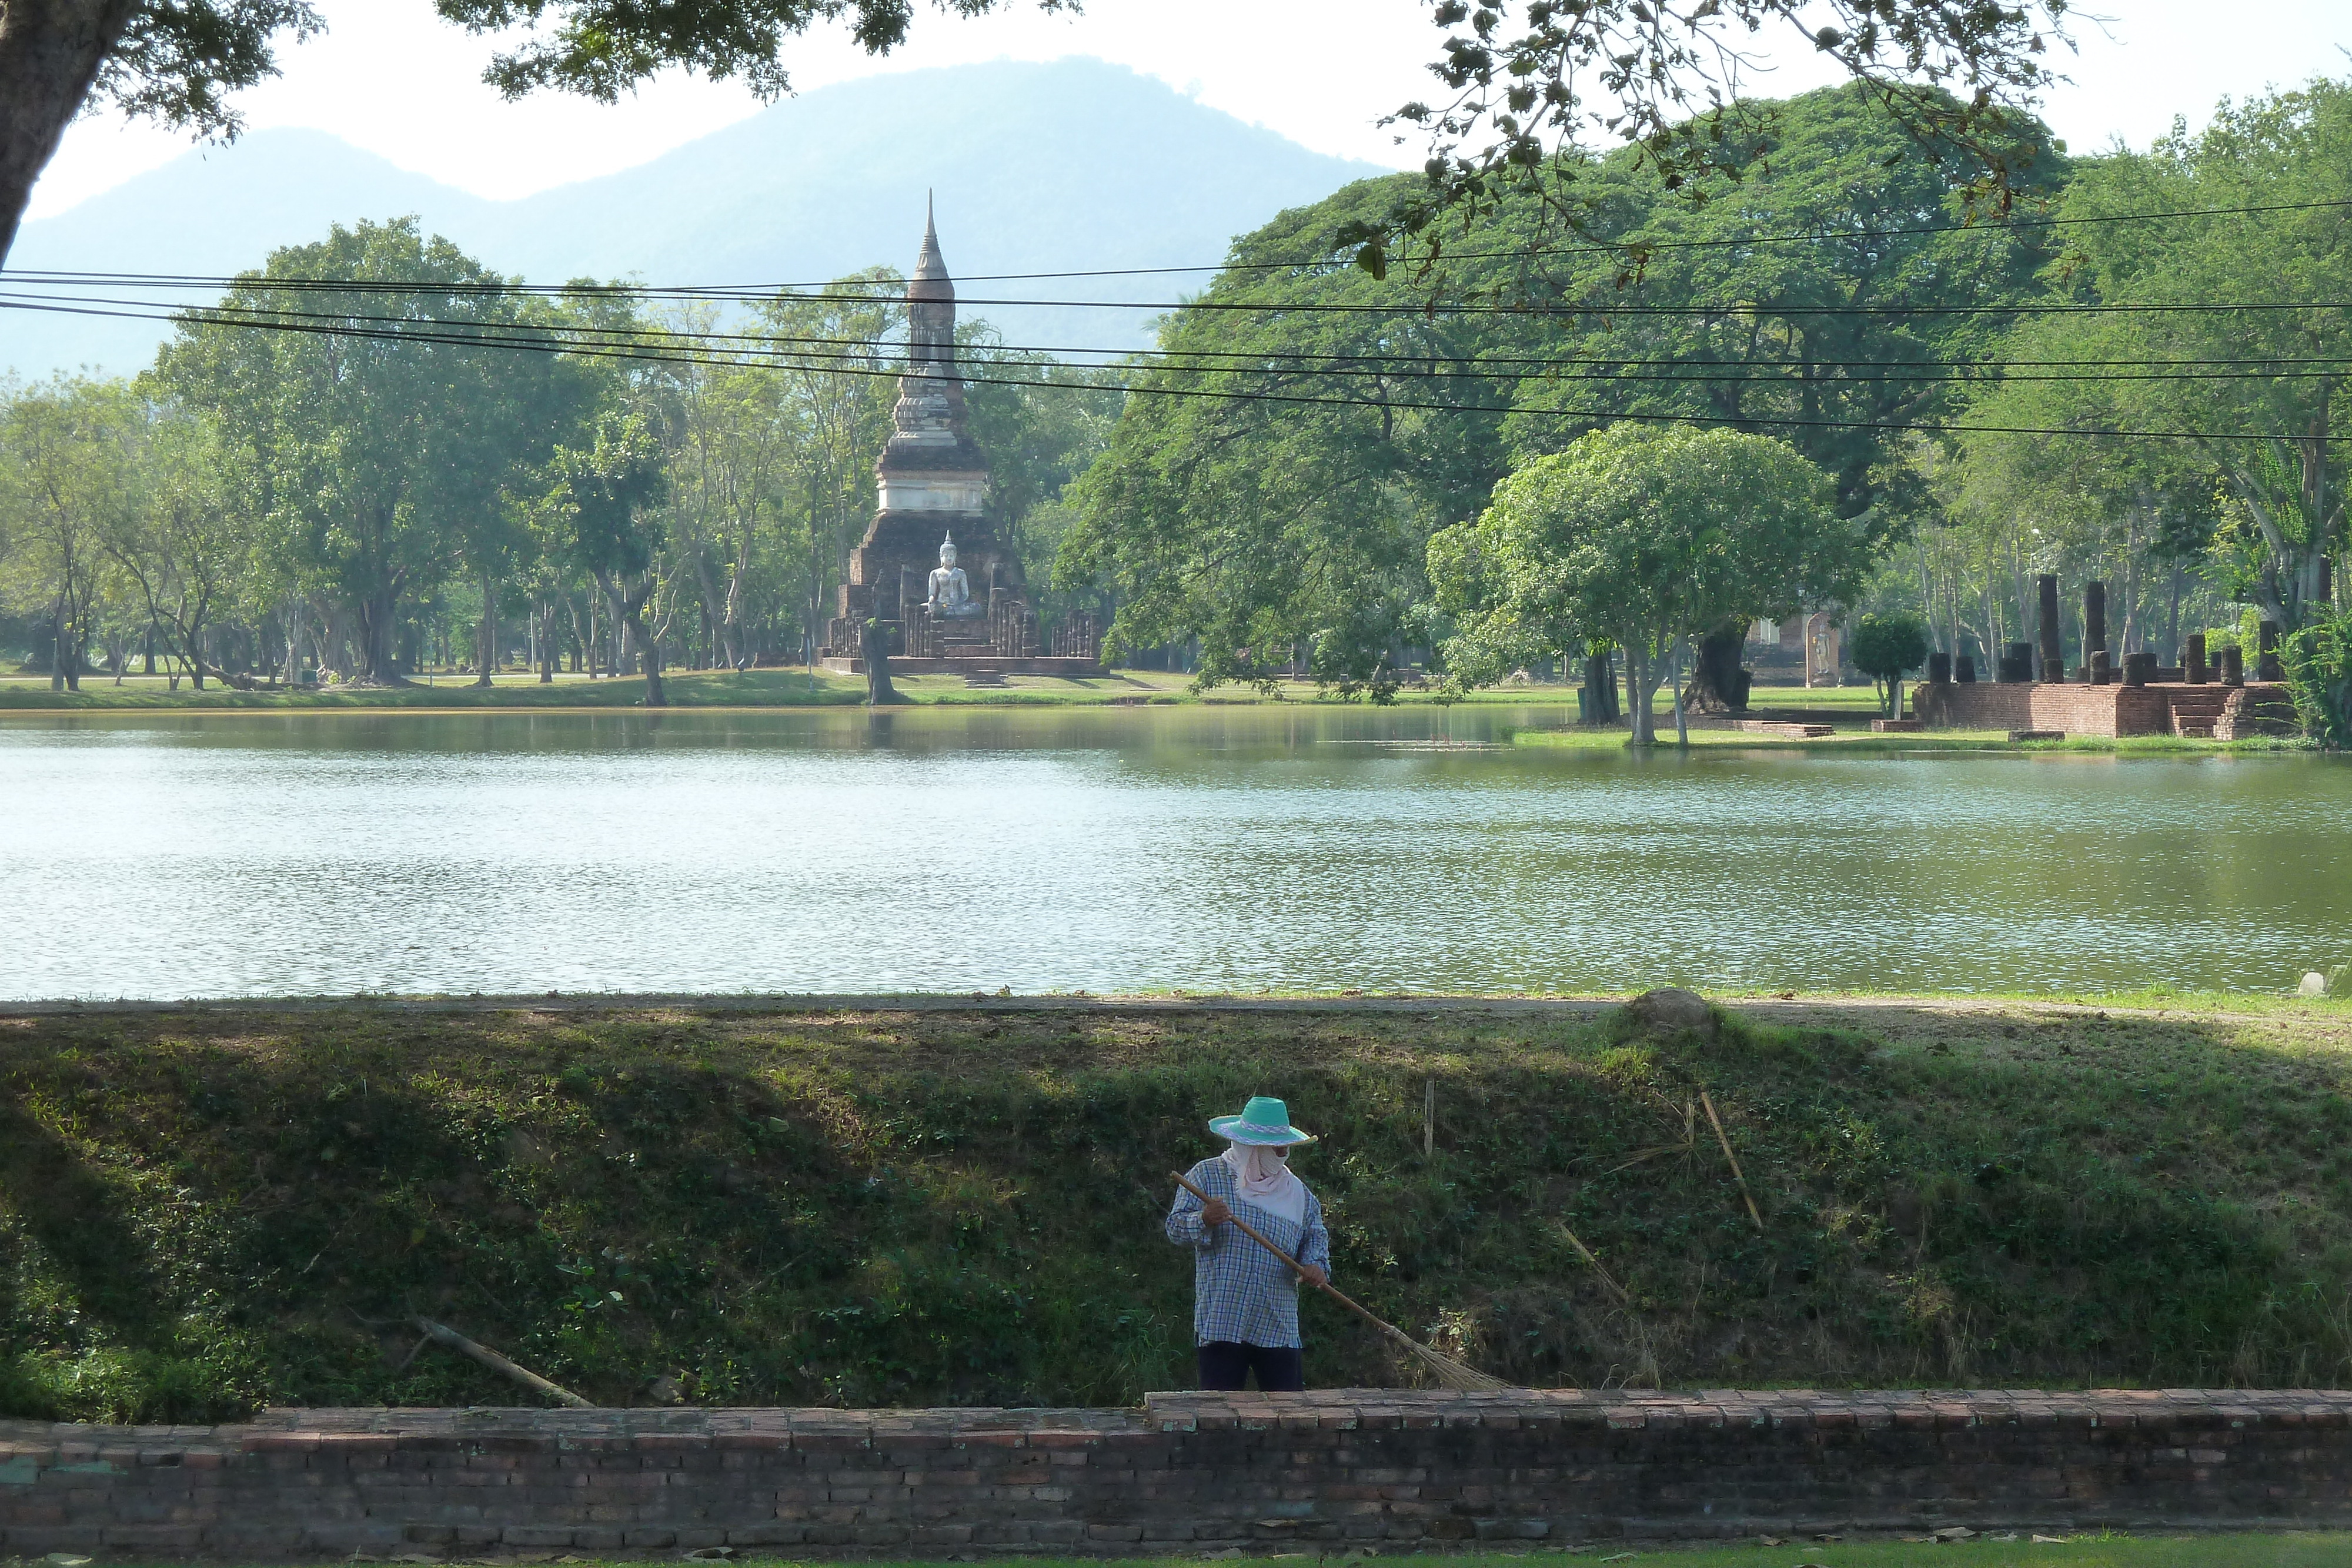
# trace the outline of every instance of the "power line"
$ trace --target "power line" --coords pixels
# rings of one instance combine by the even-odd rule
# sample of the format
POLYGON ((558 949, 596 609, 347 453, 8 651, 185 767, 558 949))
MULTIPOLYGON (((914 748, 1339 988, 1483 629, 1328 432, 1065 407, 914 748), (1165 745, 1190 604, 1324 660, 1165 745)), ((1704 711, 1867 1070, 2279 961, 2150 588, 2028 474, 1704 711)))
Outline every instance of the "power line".
MULTIPOLYGON (((2352 355, 2074 361, 1844 360, 1728 361, 1608 356, 1486 356, 1455 361, 1460 369, 1423 368, 1409 355, 1329 355, 1294 350, 1139 350, 1011 345, 977 345, 965 350, 983 357, 975 362, 1016 368, 1105 370, 1124 360, 1126 368, 1201 374, 1315 375, 1383 380, 1499 380, 1534 371, 1595 367, 1586 379, 1651 382, 1789 384, 1790 378, 1760 371, 1880 371, 1888 374, 1820 377, 1811 384, 1852 386, 1890 382, 2061 382, 2334 379, 2352 369, 2352 355), (1286 364, 1185 364, 1182 360, 1285 361, 1286 364), (1067 353, 1102 356, 1095 362, 1076 363, 1053 357, 1067 353), (2013 374, 2020 371, 2084 371, 2087 373, 2013 374), (1035 359, 992 360, 994 354, 1041 356, 1035 359), (2333 369, 2280 370, 2281 365, 2336 367, 2333 369), (1692 373, 1654 373, 1657 366, 1692 373)), ((548 321, 488 321, 232 306, 188 307, 164 317, 144 302, 102 297, 0 295, 26 304, 126 306, 125 319, 235 325, 247 320, 285 319, 405 327, 563 334, 593 341, 722 343, 767 359, 870 361, 881 356, 879 340, 715 331, 667 327, 619 328, 548 321)), ((831 366, 787 366, 823 373, 831 366)), ((742 362, 698 359, 697 363, 742 362)))
MULTIPOLYGON (((1537 304, 1424 301, 1385 304, 1326 301, 1117 300, 982 297, 959 298, 959 307, 1171 311, 1300 315, 1441 316, 1514 316, 1540 318, 1872 317, 2075 316, 2347 310, 2352 304, 2331 301, 2003 303, 1982 305, 1817 305, 1754 299, 1685 305, 1569 301, 1537 304)), ((567 291, 535 287, 459 288, 440 285, 348 284, 328 280, 263 282, 236 278, 227 287, 273 291, 385 294, 511 295, 517 297, 554 297, 567 291)), ((792 303, 894 304, 900 297, 812 294, 792 296, 792 303)), ((607 292, 640 297, 683 297, 681 292, 615 287, 607 292)), ((0 275, 3 283, 22 275, 0 275)), ((744 295, 742 303, 763 297, 744 295)))
MULTIPOLYGON (((1401 412, 1511 414, 1713 426, 1765 426, 1948 434, 1994 434, 2091 438, 2221 441, 2269 441, 2297 438, 2267 433, 2047 426, 1938 425, 1900 421, 1842 420, 1744 414, 1733 417, 1597 409, 1554 409, 1386 400, 1136 385, 1103 387, 1045 380, 974 376, 961 378, 965 383, 1060 391, 1116 391, 1131 395, 1401 412)), ((740 363, 611 344, 569 346, 544 339, 508 339, 433 330, 399 330, 256 319, 225 323, 247 329, 469 348, 494 348, 645 362, 685 364, 740 363)), ((121 310, 0 300, 0 308, 142 319, 160 319, 121 310)), ((894 369, 839 366, 830 373, 921 380, 920 374, 894 369)))
MULTIPOLYGON (((1995 223, 1961 222, 1878 229, 1836 229, 1708 239, 1591 241, 1579 245, 1491 251, 1440 253, 1436 261, 1527 259, 1554 255, 1620 254, 1908 237, 1946 233, 1996 234, 2009 229, 2077 226, 2348 208, 2352 198, 2076 216, 2010 217, 1995 223)), ((141 284, 164 287, 221 287, 239 286, 292 288, 318 287, 355 290, 504 293, 545 295, 588 294, 720 299, 763 298, 781 292, 839 288, 845 279, 737 285, 652 286, 614 284, 402 284, 397 282, 104 272, 0 271, 0 282, 141 284)), ((1335 250, 1308 259, 966 275, 960 282, 1035 281, 1248 271, 1279 271, 1327 266, 1342 269, 1355 266, 1350 255, 1335 250)))

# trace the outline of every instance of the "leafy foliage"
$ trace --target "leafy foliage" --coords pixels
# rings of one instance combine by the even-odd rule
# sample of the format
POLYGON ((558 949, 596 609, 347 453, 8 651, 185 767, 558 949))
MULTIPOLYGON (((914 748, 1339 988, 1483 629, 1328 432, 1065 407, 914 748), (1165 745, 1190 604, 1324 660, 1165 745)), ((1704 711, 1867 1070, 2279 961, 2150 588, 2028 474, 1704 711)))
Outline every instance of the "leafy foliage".
POLYGON ((2334 751, 2352 747, 2352 609, 2336 609, 2310 622, 2281 644, 2282 663, 2306 732, 2314 741, 2334 751))
POLYGON ((1857 619, 1847 644, 1848 657, 1857 669, 1872 676, 1878 686, 1883 709, 1889 718, 1899 714, 1901 703, 1900 683, 1904 674, 1925 664, 1930 646, 1927 627, 1917 617, 1906 614, 1865 614, 1857 619))
POLYGON ((1471 685, 1493 681, 1521 660, 1607 637, 1625 653, 1633 744, 1650 742, 1652 698, 1677 646, 1720 623, 1785 615, 1835 598, 1850 587, 1867 558, 1862 530, 1832 507, 1827 476, 1785 444, 1759 434, 1621 424, 1580 437, 1561 453, 1537 459, 1497 486, 1493 503, 1476 522, 1444 530, 1429 542, 1430 571, 1443 607, 1461 628, 1446 651, 1457 678, 1471 685))

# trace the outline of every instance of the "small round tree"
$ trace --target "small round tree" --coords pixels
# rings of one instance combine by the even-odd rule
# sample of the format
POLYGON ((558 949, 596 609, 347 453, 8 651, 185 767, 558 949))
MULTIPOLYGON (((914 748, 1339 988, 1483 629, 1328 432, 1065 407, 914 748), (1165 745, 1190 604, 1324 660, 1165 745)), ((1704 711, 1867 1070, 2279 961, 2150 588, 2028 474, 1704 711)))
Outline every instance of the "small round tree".
POLYGON ((1901 708, 1901 682, 1903 675, 1925 664, 1928 651, 1928 636, 1925 625, 1916 616, 1865 614, 1859 619, 1849 644, 1849 656, 1856 668, 1872 676, 1877 686, 1885 716, 1898 717, 1901 708))

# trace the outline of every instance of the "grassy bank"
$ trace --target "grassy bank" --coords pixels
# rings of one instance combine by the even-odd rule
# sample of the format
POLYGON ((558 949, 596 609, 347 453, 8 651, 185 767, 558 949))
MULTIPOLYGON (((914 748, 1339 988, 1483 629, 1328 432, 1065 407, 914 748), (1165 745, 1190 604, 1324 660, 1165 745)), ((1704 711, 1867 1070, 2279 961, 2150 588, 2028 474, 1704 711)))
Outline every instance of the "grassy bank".
MULTIPOLYGON (((1324 1140, 1299 1166, 1330 1207, 1339 1280, 1377 1311, 1525 1384, 2315 1385, 2352 1376, 2352 1016, 2334 1003, 2237 1011, 1822 1002, 1736 1009, 1719 1038, 1643 1039, 1609 1013, 1403 1007, 1265 1011, 1021 1008, 809 1012, 677 1008, 423 1011, 392 1006, 0 1015, 0 1412, 142 1420, 221 1418, 265 1403, 511 1404, 518 1391, 470 1363, 415 1343, 408 1315, 436 1317, 604 1403, 646 1402, 661 1377, 703 1402, 1114 1404, 1188 1379, 1190 1269, 1158 1234, 1171 1170, 1212 1150, 1201 1121, 1255 1092, 1279 1093, 1324 1140), (1710 1095, 1761 1212, 1759 1229, 1696 1098, 1710 1095), (1423 1155, 1424 1086, 1435 1082, 1434 1152, 1423 1155)), ((1310 1378, 1333 1385, 1407 1379, 1377 1340, 1310 1301, 1310 1378)))
MULTIPOLYGON (((1940 730, 1890 734, 1873 733, 1864 719, 1825 737, 1799 739, 1743 731, 1727 727, 1693 727, 1688 733, 1692 750, 1816 751, 1826 754, 1877 754, 1985 752, 2043 755, 2213 755, 2313 752, 2315 748, 2305 738, 2252 737, 2231 742, 2163 735, 2122 737, 2069 736, 2057 740, 2011 741, 2005 731, 1940 730)), ((1509 738, 1517 745, 1576 749, 1623 747, 1627 737, 1622 728, 1560 727, 1516 729, 1509 738)), ((1678 744, 1670 726, 1659 727, 1658 747, 1668 750, 1678 744)))
MULTIPOLYGON (((487 688, 462 675, 419 676, 411 685, 394 688, 240 691, 214 683, 202 691, 159 677, 85 676, 79 692, 51 691, 47 676, 0 675, 0 711, 169 710, 501 709, 635 707, 643 706, 644 680, 635 676, 592 680, 569 674, 545 685, 530 674, 501 674, 487 688)), ((1343 700, 1309 682, 1285 683, 1271 698, 1248 686, 1227 685, 1197 695, 1182 673, 1119 669, 1097 677, 1008 675, 1002 685, 970 686, 961 674, 893 675, 894 685, 908 705, 1085 706, 1120 703, 1336 703, 1343 700)), ((864 677, 795 669, 669 672, 664 676, 669 703, 678 707, 805 707, 864 703, 866 688, 864 677)), ((1876 707, 1866 688, 1758 688, 1759 705, 1801 703, 1809 710, 1847 715, 1864 732, 1876 707)), ((1557 706, 1574 715, 1577 688, 1556 685, 1503 685, 1450 698, 1456 703, 1557 706)), ((1439 702, 1439 691, 1425 685, 1399 692, 1396 701, 1411 706, 1439 702)))

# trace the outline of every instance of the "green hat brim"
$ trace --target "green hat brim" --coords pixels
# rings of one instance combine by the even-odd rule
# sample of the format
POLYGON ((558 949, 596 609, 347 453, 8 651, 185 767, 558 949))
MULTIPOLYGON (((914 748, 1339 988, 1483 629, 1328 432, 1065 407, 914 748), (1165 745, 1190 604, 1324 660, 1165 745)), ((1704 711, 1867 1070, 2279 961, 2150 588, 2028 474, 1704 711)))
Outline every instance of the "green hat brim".
POLYGON ((1283 1146, 1308 1144, 1318 1141, 1315 1136, 1286 1124, 1278 1127, 1246 1124, 1239 1114, 1210 1118, 1208 1125, 1213 1134, 1238 1145, 1264 1146, 1283 1146))

